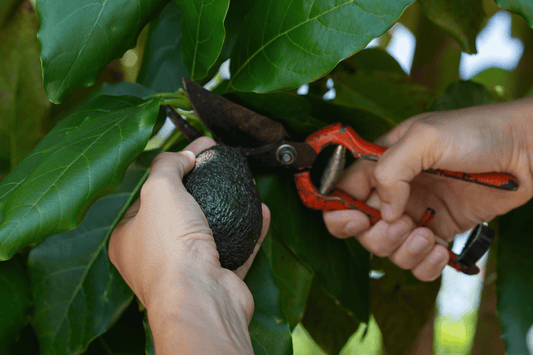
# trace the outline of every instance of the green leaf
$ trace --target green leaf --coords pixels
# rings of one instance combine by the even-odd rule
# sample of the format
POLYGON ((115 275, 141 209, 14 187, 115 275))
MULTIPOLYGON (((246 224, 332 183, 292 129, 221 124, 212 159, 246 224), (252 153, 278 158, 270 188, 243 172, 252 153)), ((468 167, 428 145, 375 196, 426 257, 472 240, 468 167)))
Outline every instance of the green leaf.
POLYGON ((143 316, 144 313, 139 311, 137 302, 131 302, 129 306, 115 324, 107 331, 92 342, 88 348, 84 355, 145 355, 145 347, 144 330, 142 326, 143 316))
POLYGON ((332 101, 336 104, 368 111, 393 125, 411 117, 426 111, 428 104, 433 98, 433 94, 427 87, 411 82, 409 78, 404 74, 385 71, 359 71, 352 75, 334 79, 334 86, 336 93, 336 97, 332 101))
POLYGON ((337 66, 331 74, 333 76, 346 74, 343 72, 354 73, 360 71, 371 72, 377 70, 386 71, 405 75, 405 73, 398 62, 391 55, 381 48, 367 48, 357 53, 343 61, 337 66))
POLYGON ((28 261, 32 292, 35 303, 35 311, 32 322, 38 336, 42 354, 79 354, 86 350, 89 343, 108 329, 124 311, 133 298, 133 293, 109 259, 107 251, 108 240, 114 228, 135 198, 148 174, 151 158, 156 154, 152 151, 144 154, 130 166, 120 187, 116 190, 98 200, 89 210, 80 226, 74 230, 52 236, 31 250, 28 261))
POLYGON ((418 337, 420 331, 433 312, 437 295, 440 288, 440 278, 432 282, 422 282, 416 279, 409 270, 402 270, 385 258, 372 257, 372 269, 381 271, 385 273, 383 277, 371 280, 371 298, 372 312, 383 336, 384 347, 387 353, 394 354, 408 354, 413 343, 418 337))
POLYGON ((430 111, 437 111, 450 110, 464 108, 491 103, 493 102, 492 96, 483 85, 469 81, 460 81, 449 86, 446 90, 444 94, 437 98, 431 106, 430 111))
POLYGON ((427 18, 442 29, 459 43, 463 51, 472 54, 477 53, 476 48, 476 39, 477 35, 481 29, 486 15, 483 8, 482 0, 421 0, 422 9, 427 18))
MULTIPOLYGON (((370 120, 378 122, 380 126, 393 127, 403 120, 425 111, 434 94, 426 87, 412 82, 394 58, 381 49, 376 48, 372 49, 365 49, 339 64, 331 74, 334 82, 335 98, 331 101, 335 104, 364 112, 362 122, 370 119, 369 113, 375 118, 370 120)), ((333 114, 325 117, 335 117, 333 114)), ((314 112, 314 116, 318 117, 314 112)))
POLYGON ((317 281, 313 281, 305 315, 302 321, 302 324, 316 342, 326 354, 339 354, 348 340, 356 331, 360 323, 348 312, 337 305, 335 300, 328 295, 320 286, 317 281))
POLYGON ((507 101, 512 99, 513 76, 513 72, 505 69, 493 67, 494 68, 489 68, 477 74, 469 80, 478 83, 482 85, 492 94, 493 98, 497 101, 507 101))
POLYGON ((2 28, 5 23, 13 14, 13 13, 17 7, 24 0, 0 0, 0 28, 2 28))
POLYGON ((0 33, 0 103, 0 157, 9 161, 10 168, 16 166, 33 148, 45 134, 45 121, 49 115, 51 108, 51 104, 47 99, 43 89, 39 53, 39 45, 36 35, 39 25, 39 19, 34 12, 24 7, 20 7, 15 14, 0 33))
MULTIPOLYGON (((37 338, 32 327, 29 322, 22 330, 18 339, 14 342, 10 348, 9 352, 6 354, 15 355, 39 354, 39 347, 37 338)), ((29 292, 29 285, 28 290, 29 292)))
POLYGON ((385 119, 366 110, 335 104, 330 101, 326 101, 319 97, 311 95, 306 96, 312 107, 311 115, 315 117, 320 117, 330 123, 341 122, 352 127, 363 139, 372 142, 385 133, 394 127, 396 123, 388 119, 385 119))
POLYGON ((174 2, 170 2, 161 12, 158 18, 150 24, 147 41, 144 51, 142 64, 137 78, 137 82, 157 92, 173 92, 183 87, 182 80, 183 77, 189 77, 189 73, 181 58, 182 40, 181 22, 182 18, 181 11, 174 2))
POLYGON ((498 314, 503 330, 502 338, 506 342, 506 354, 528 354, 527 332, 533 324, 533 299, 531 291, 533 287, 533 258, 533 241, 529 222, 533 216, 533 200, 523 206, 514 210, 499 218, 499 236, 497 248, 497 274, 496 285, 498 296, 498 302, 497 306, 498 314))
POLYGON ((225 37, 224 21, 230 2, 229 0, 221 0, 217 1, 207 0, 178 0, 178 5, 183 13, 182 24, 183 45, 182 50, 182 58, 190 73, 191 80, 196 80, 204 78, 213 64, 215 63, 221 52, 225 37))
POLYGON ((17 257, 9 261, 0 263, 0 301, 2 306, 0 309, 0 353, 8 355, 11 344, 19 337, 21 331, 28 322, 27 315, 30 307, 32 303, 28 278, 26 272, 22 258, 17 257))
POLYGON ((72 89, 93 85, 99 74, 108 63, 114 59, 122 57, 125 51, 135 46, 137 37, 146 24, 157 15, 168 1, 164 0, 151 0, 136 2, 125 0, 108 1, 100 0, 89 3, 83 0, 59 0, 55 1, 37 0, 37 9, 41 21, 41 25, 38 35, 41 45, 41 53, 44 83, 49 100, 58 104, 72 89))
POLYGON ((255 306, 253 317, 249 326, 249 330, 255 355, 268 355, 272 354, 289 355, 293 354, 291 334, 288 323, 281 309, 280 296, 265 252, 261 249, 257 254, 253 264, 244 280, 253 295, 255 306))
POLYGON ((143 326, 145 333, 145 340, 146 338, 145 347, 145 354, 148 355, 155 355, 155 350, 153 338, 149 325, 148 321, 147 312, 145 312, 145 315, 143 321, 143 326))
POLYGON ((320 78, 334 68, 337 63, 363 48, 373 39, 379 36, 393 25, 407 6, 414 0, 376 0, 371 2, 358 0, 323 0, 318 2, 301 0, 288 1, 282 0, 257 1, 248 16, 238 39, 231 57, 231 84, 236 90, 245 91, 263 92, 293 88, 320 78))
POLYGON ((146 100, 125 96, 114 97, 101 95, 83 110, 78 110, 59 123, 35 148, 0 184, 0 260, 8 259, 23 247, 40 242, 50 235, 67 231, 77 227, 88 208, 97 198, 117 187, 129 162, 143 150, 149 138, 159 110, 159 100, 146 100))
POLYGON ((271 249, 272 250, 270 263, 276 284, 279 289, 282 309, 288 321, 291 332, 303 318, 306 309, 307 299, 310 291, 313 278, 313 273, 302 264, 287 247, 274 238, 270 237, 271 249))
POLYGON ((354 314, 361 322, 368 322, 369 316, 369 295, 368 258, 353 257, 351 248, 347 245, 347 241, 338 239, 330 235, 323 222, 321 212, 308 209, 303 205, 296 190, 292 176, 283 176, 279 174, 266 174, 255 176, 261 199, 271 210, 272 218, 270 227, 274 237, 279 237, 302 262, 314 272, 318 282, 341 306, 354 314))
POLYGON ((533 3, 529 0, 495 0, 496 4, 508 11, 515 13, 521 16, 525 19, 529 26, 533 28, 533 3))

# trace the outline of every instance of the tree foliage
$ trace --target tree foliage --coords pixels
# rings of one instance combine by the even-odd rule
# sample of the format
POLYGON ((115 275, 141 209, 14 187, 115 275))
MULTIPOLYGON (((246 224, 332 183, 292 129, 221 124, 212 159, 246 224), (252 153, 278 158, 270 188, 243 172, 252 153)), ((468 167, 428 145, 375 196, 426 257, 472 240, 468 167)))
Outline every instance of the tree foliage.
MULTIPOLYGON (((301 139, 330 123, 342 122, 353 127, 363 137, 372 141, 410 116, 433 110, 448 110, 515 98, 508 75, 479 74, 474 81, 457 81, 442 91, 442 83, 411 78, 384 49, 396 22, 404 23, 421 38, 423 23, 434 26, 443 40, 469 53, 476 53, 475 39, 493 8, 499 7, 516 14, 514 20, 533 25, 533 6, 529 0, 418 0, 316 0, 253 0, 150 0, 133 2, 126 0, 76 0, 36 1, 0 0, 0 261, 0 353, 80 354, 85 353, 154 353, 150 329, 136 305, 133 294, 107 257, 107 244, 111 231, 137 196, 154 156, 161 150, 177 151, 185 145, 185 138, 175 132, 161 144, 152 139, 165 119, 159 106, 166 103, 188 112, 192 107, 179 91, 184 76, 203 84, 213 79, 217 93, 283 124, 294 139, 301 139), (138 63, 130 68, 115 60, 131 49, 138 63), (229 58, 230 78, 224 81, 217 72, 221 63, 229 58), (324 99, 331 78, 336 95, 332 101, 324 99), (309 83, 309 93, 299 96, 294 89, 309 83), (381 38, 378 48, 364 49, 372 39, 381 38), (146 341, 131 341, 132 334, 146 335, 146 341), (121 80, 126 72, 136 83, 121 80)), ((254 295, 255 310, 250 329, 255 354, 292 354, 291 331, 301 322, 327 354, 337 354, 358 326, 368 322, 372 313, 381 329, 386 350, 393 354, 407 353, 433 311, 439 282, 423 283, 384 260, 373 258, 353 240, 338 240, 327 232, 319 212, 304 208, 297 194, 291 174, 275 171, 254 174, 262 200, 272 211, 271 229, 245 281, 254 295), (378 281, 368 277, 371 269, 386 273, 378 281)), ((524 223, 533 216, 531 203, 499 219, 501 237, 497 248, 499 308, 508 353, 527 354, 526 334, 533 321, 531 288, 533 239, 524 223)), ((440 68, 437 64, 444 55, 435 47, 414 61, 437 78, 446 76, 439 70, 458 67, 458 62, 440 68)), ((522 86, 533 83, 527 76, 516 75, 522 86)), ((199 121, 189 112, 194 125, 205 130, 199 121)))

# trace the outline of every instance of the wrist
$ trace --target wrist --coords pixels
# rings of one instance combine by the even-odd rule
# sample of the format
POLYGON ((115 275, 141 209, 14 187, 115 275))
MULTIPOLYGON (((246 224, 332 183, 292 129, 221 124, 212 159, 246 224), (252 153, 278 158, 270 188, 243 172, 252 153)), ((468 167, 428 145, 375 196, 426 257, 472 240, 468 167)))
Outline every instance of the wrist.
POLYGON ((157 288, 152 292, 146 307, 157 353, 165 354, 170 353, 196 354, 212 353, 227 354, 245 354, 253 352, 248 331, 248 323, 244 312, 240 307, 228 294, 225 288, 212 276, 195 272, 190 271, 186 277, 183 272, 175 278, 173 283, 167 282, 160 282, 157 288))
POLYGON ((513 134, 513 138, 516 144, 517 150, 516 158, 513 160, 517 162, 517 165, 522 165, 518 168, 523 171, 523 164, 525 161, 528 165, 528 171, 533 171, 533 146, 532 142, 533 134, 533 98, 529 98, 529 97, 514 101, 508 104, 515 106, 506 111, 511 113, 511 123, 510 123, 513 134))

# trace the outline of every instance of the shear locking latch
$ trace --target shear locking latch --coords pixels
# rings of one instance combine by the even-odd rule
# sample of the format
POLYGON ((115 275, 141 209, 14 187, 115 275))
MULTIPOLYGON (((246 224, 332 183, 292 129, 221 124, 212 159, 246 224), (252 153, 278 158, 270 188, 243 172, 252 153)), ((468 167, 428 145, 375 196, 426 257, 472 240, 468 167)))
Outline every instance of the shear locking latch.
POLYGON ((461 254, 457 258, 457 262, 464 265, 468 267, 473 267, 476 263, 488 250, 495 236, 495 232, 491 228, 486 225, 482 224, 478 224, 471 232, 461 254))

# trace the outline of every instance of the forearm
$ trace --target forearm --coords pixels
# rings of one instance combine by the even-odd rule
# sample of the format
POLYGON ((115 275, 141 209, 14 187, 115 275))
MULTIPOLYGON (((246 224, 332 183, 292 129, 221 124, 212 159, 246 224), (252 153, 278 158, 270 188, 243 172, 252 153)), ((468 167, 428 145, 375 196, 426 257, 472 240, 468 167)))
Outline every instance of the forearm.
POLYGON ((189 285, 189 287, 180 287, 181 291, 167 290, 147 307, 149 322, 157 355, 178 354, 253 354, 246 317, 243 311, 234 303, 229 301, 223 289, 217 289, 216 285, 209 285, 205 290, 189 285))
POLYGON ((154 342, 155 349, 157 355, 178 354, 253 354, 251 347, 236 344, 228 337, 212 331, 209 327, 198 324, 198 320, 194 321, 176 315, 168 314, 164 314, 164 312, 149 312, 148 316, 154 342))

